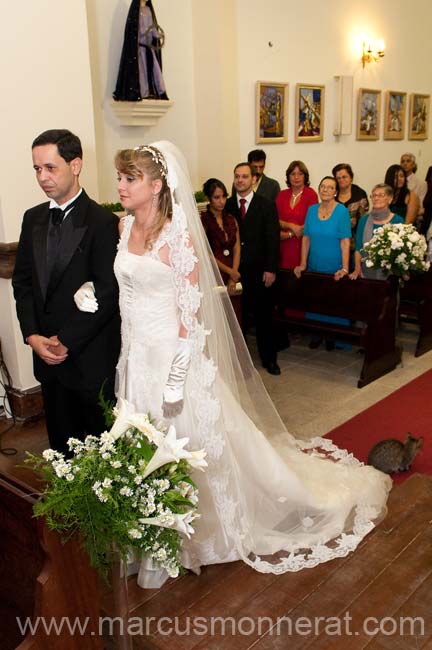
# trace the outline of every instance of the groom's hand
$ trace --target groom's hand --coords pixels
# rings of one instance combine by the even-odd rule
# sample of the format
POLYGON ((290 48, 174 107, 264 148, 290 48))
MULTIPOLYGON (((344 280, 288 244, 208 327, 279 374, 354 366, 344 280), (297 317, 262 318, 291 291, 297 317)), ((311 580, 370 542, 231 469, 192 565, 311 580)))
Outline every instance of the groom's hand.
POLYGON ((68 348, 60 342, 57 335, 53 335, 55 336, 51 336, 49 340, 52 343, 50 344, 51 352, 57 357, 62 357, 62 361, 68 356, 68 348))
POLYGON ((63 362, 67 357, 67 349, 63 346, 66 352, 58 350, 59 343, 57 337, 48 338, 37 334, 34 334, 27 337, 27 342, 33 350, 43 361, 49 365, 57 365, 63 362))

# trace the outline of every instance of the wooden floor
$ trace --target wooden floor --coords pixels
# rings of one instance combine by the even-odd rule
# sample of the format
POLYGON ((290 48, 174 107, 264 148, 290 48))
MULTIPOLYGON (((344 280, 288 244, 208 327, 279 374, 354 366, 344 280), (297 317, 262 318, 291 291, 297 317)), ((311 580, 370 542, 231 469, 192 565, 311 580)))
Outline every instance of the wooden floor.
MULTIPOLYGON (((200 576, 188 574, 166 584, 159 590, 140 590, 132 578, 128 579, 129 615, 134 649, 205 650, 266 650, 310 648, 314 650, 354 650, 366 648, 370 650, 416 650, 432 648, 432 477, 416 474, 401 485, 394 488, 390 497, 388 515, 355 552, 346 558, 322 564, 315 568, 279 576, 257 573, 240 562, 205 567, 200 576), (135 635, 137 629, 148 633, 135 635)), ((46 444, 43 420, 2 434, 6 424, 0 421, 1 447, 15 446, 18 450, 17 456, 0 456, 0 467, 10 471, 17 462, 22 462, 24 448, 30 448, 40 451, 46 444)), ((104 611, 110 610, 110 598, 104 595, 104 611)), ((117 647, 112 639, 106 638, 105 648, 117 647)))

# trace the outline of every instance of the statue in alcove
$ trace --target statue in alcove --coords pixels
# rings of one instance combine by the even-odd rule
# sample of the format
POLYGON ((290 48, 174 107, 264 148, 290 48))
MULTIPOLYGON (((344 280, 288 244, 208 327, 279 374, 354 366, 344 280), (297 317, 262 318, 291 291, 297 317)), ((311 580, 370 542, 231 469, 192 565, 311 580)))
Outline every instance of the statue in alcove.
POLYGON ((165 35, 162 29, 158 24, 151 0, 133 0, 129 10, 126 22, 123 45, 116 87, 113 98, 120 101, 139 101, 143 99, 168 99, 162 74, 162 67, 161 50, 164 44, 165 35))

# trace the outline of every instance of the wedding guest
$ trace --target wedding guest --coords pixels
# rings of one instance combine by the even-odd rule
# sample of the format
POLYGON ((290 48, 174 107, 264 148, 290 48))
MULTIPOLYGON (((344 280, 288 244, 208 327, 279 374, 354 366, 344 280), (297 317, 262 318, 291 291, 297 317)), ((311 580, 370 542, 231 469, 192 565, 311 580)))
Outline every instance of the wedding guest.
POLYGON ((266 162, 266 153, 262 150, 257 149, 249 152, 248 155, 248 161, 252 166, 255 173, 255 180, 253 189, 256 194, 261 195, 271 201, 275 201, 280 189, 279 183, 274 179, 267 177, 264 173, 266 162))
MULTIPOLYGON (((407 177, 407 186, 410 191, 415 193, 418 199, 418 211, 416 217, 421 219, 424 213, 423 202, 427 192, 427 183, 421 180, 417 174, 416 156, 412 153, 406 153, 401 156, 400 163, 407 177)), ((410 221, 406 223, 412 223, 410 221)))
POLYGON ((414 191, 410 191, 407 185, 407 178, 406 173, 401 165, 393 164, 387 170, 385 176, 384 183, 393 189, 393 197, 390 206, 393 213, 402 217, 406 224, 415 223, 419 208, 418 197, 414 191))
POLYGON ((280 375, 281 371, 277 361, 277 346, 275 341, 273 320, 274 304, 274 286, 279 259, 279 226, 275 202, 270 200, 252 190, 256 178, 252 166, 245 161, 236 165, 234 169, 234 184, 235 192, 228 200, 226 206, 227 211, 235 216, 239 226, 241 245, 241 258, 240 269, 243 287, 242 300, 244 328, 246 333, 248 327, 247 318, 250 313, 255 320, 257 346, 262 365, 271 375, 280 375))
POLYGON ((393 195, 393 188, 385 183, 381 183, 374 186, 371 194, 372 208, 369 214, 363 216, 360 220, 358 224, 356 236, 355 267, 353 272, 348 276, 354 280, 361 276, 362 277, 372 279, 385 279, 388 275, 381 269, 368 268, 362 260, 361 251, 366 243, 370 241, 376 229, 389 223, 393 224, 404 223, 403 217, 397 214, 394 214, 391 208, 393 195))
POLYGON ((292 269, 300 264, 301 254, 301 245, 306 214, 311 205, 318 203, 318 197, 315 191, 310 187, 309 172, 305 164, 299 160, 294 160, 289 165, 286 171, 286 183, 289 189, 279 192, 276 201, 280 227, 280 269, 292 269))
MULTIPOLYGON (((366 192, 360 187, 353 183, 354 175, 351 165, 344 163, 338 163, 332 170, 332 174, 336 178, 338 185, 338 190, 336 200, 338 201, 348 209, 350 215, 352 232, 354 237, 356 231, 358 220, 369 210, 369 204, 366 192)), ((354 247, 354 239, 353 241, 353 249, 354 247)))
MULTIPOLYGON (((300 263, 293 271, 298 278, 306 269, 313 272, 333 274, 334 280, 338 281, 349 273, 349 258, 351 233, 350 218, 347 208, 336 200, 338 187, 336 179, 332 176, 326 176, 321 180, 318 191, 321 202, 310 207, 307 213, 304 230, 300 263)), ((346 319, 311 313, 307 313, 307 318, 321 321, 343 324, 349 324, 346 319)), ((314 337, 308 346, 313 349, 319 347, 322 341, 322 337, 314 337)), ((332 350, 335 346, 335 342, 329 338, 326 342, 326 350, 332 350)))
POLYGON ((232 304, 240 324, 242 324, 241 309, 241 298, 237 286, 241 278, 239 271, 240 259, 240 240, 238 224, 234 216, 228 213, 225 208, 227 199, 227 191, 225 185, 219 179, 211 178, 203 184, 203 191, 209 203, 205 212, 201 213, 201 220, 218 267, 231 299, 232 304))

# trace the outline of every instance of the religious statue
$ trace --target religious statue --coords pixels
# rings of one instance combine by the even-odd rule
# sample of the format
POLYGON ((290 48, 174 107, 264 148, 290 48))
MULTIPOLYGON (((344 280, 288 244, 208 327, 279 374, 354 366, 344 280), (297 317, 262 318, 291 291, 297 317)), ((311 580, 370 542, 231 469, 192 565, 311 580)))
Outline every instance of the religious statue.
POLYGON ((151 0, 133 0, 129 10, 126 22, 123 45, 116 88, 113 94, 113 99, 121 101, 139 101, 143 99, 168 99, 162 74, 161 50, 164 44, 165 35, 162 29, 158 24, 151 0))

